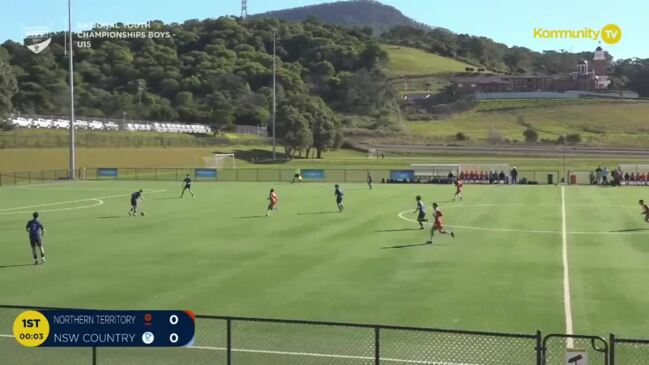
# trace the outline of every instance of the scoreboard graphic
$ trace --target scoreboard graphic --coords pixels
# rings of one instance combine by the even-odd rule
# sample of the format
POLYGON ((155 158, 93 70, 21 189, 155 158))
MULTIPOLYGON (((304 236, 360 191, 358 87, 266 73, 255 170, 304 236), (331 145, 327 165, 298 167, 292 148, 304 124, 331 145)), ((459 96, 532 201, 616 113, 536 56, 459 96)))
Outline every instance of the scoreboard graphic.
POLYGON ((189 346, 193 344, 195 332, 195 317, 192 311, 132 311, 76 310, 44 310, 40 311, 28 310, 18 315, 13 324, 13 333, 16 340, 22 345, 28 347, 176 347, 189 346))

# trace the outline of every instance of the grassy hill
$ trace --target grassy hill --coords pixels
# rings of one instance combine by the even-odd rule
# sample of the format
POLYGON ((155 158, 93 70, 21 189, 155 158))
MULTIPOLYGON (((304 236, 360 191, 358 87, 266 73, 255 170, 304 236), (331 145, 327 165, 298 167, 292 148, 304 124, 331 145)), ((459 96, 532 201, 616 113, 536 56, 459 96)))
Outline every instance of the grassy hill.
POLYGON ((444 74, 459 72, 464 72, 466 67, 471 67, 471 65, 449 58, 444 57, 418 49, 400 46, 388 45, 381 46, 389 54, 389 61, 388 68, 393 75, 421 75, 444 74))
POLYGON ((464 72, 466 67, 471 67, 471 65, 449 58, 444 57, 418 49, 400 46, 388 45, 383 45, 382 48, 388 53, 389 57, 388 69, 393 78, 393 84, 395 88, 400 94, 425 93, 429 92, 433 93, 437 93, 450 84, 450 80, 453 74, 459 72, 464 72))
POLYGON ((649 101, 564 100, 503 100, 501 101, 482 101, 469 111, 452 115, 445 119, 437 121, 416 121, 408 123, 413 139, 419 143, 446 142, 456 141, 455 135, 460 131, 470 138, 469 143, 488 143, 490 138, 500 136, 504 139, 520 142, 524 141, 522 132, 529 126, 537 131, 540 139, 556 140, 560 135, 576 133, 581 135, 583 145, 603 146, 649 146, 649 101))
POLYGON ((338 25, 350 28, 359 28, 368 27, 372 28, 375 35, 379 35, 387 31, 394 26, 409 26, 421 29, 430 29, 429 26, 419 23, 401 13, 397 8, 374 1, 339 1, 337 2, 326 3, 281 10, 258 14, 251 15, 251 18, 275 18, 292 21, 303 21, 310 18, 314 18, 324 23, 338 25))

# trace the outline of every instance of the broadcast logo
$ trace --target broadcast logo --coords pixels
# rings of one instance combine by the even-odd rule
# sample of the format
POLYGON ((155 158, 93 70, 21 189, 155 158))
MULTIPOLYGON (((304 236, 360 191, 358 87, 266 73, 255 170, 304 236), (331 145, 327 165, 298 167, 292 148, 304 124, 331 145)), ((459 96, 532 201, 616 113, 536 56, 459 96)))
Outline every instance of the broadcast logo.
POLYGON ((29 27, 25 27, 24 32, 25 46, 34 53, 38 54, 45 50, 50 44, 52 40, 50 31, 48 27, 42 26, 33 26, 29 27))

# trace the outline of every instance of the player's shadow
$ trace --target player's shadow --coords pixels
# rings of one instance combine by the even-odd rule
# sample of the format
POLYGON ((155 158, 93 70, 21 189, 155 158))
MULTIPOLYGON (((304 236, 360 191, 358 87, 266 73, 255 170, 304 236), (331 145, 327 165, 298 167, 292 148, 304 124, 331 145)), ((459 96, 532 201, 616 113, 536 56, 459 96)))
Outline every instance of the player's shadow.
POLYGON ((338 211, 323 211, 321 212, 303 213, 299 213, 296 215, 302 215, 300 216, 309 215, 317 215, 332 214, 341 213, 338 211))
POLYGON ((12 268, 17 267, 34 266, 34 264, 14 264, 12 265, 0 265, 0 269, 12 268))
POLYGON ((172 200, 181 199, 181 198, 177 196, 175 197, 169 197, 157 198, 154 200, 172 200))
POLYGON ((124 216, 101 216, 96 218, 100 219, 115 219, 124 218, 124 216))
POLYGON ((399 232, 408 231, 412 231, 421 230, 418 228, 404 228, 400 229, 395 229, 383 230, 379 230, 373 231, 378 233, 393 232, 399 232))
POLYGON ((258 215, 256 216, 248 216, 236 217, 234 218, 241 219, 252 219, 265 218, 268 216, 264 215, 258 215))
POLYGON ((635 229, 631 229, 617 230, 609 231, 612 233, 619 233, 632 232, 649 231, 649 229, 644 229, 639 228, 635 229))
POLYGON ((435 244, 428 243, 425 243, 421 244, 407 244, 401 245, 389 246, 381 247, 381 249, 398 249, 409 248, 425 246, 435 246, 435 244))

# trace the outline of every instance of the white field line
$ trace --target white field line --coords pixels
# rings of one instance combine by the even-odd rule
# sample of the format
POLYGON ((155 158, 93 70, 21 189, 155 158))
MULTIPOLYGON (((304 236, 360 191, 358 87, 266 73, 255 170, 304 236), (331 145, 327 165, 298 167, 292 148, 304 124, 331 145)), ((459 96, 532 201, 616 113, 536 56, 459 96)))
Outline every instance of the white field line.
MULTIPOLYGON (((452 225, 446 225, 449 227, 472 230, 499 232, 526 233, 549 234, 562 234, 565 232, 558 230, 554 231, 554 230, 513 229, 503 228, 481 227, 474 226, 452 225)), ((620 232, 612 231, 565 231, 566 235, 567 234, 582 235, 644 235, 649 234, 649 230, 639 230, 637 231, 618 231, 620 232)), ((398 217, 404 220, 416 223, 418 222, 416 220, 404 216, 403 214, 412 213, 412 209, 398 213, 398 217)), ((430 223, 423 223, 426 225, 433 225, 430 223)), ((448 207, 454 207, 453 205, 448 207)))
MULTIPOLYGON (((82 209, 90 208, 102 205, 104 204, 104 201, 100 199, 90 199, 87 201, 95 201, 96 203, 94 204, 75 207, 63 208, 50 209, 42 210, 38 210, 42 213, 47 212, 53 212, 66 211, 82 209)), ((12 210, 10 211, 0 212, 0 216, 1 215, 26 214, 33 213, 32 211, 18 211, 12 210)))
MULTIPOLYGON (((1 212, 13 211, 23 209, 43 207, 70 204, 88 201, 92 201, 110 199, 116 198, 127 197, 131 194, 118 194, 120 195, 115 195, 100 197, 96 197, 74 200, 57 202, 49 203, 39 204, 28 206, 17 207, 0 209, 0 213, 1 212)), ((145 193, 147 194, 155 194, 168 191, 166 189, 164 190, 154 190, 145 193)))
MULTIPOLYGON (((561 186, 561 195, 562 235, 562 251, 563 273, 563 285, 564 307, 565 316, 566 334, 571 335, 573 334, 573 323, 571 298, 569 270, 568 251, 567 228, 566 217, 565 186, 561 186)), ((567 338, 566 343, 567 347, 571 349, 574 348, 574 339, 570 338, 567 338)))
POLYGON ((87 183, 84 181, 68 181, 62 180, 64 181, 55 181, 39 183, 27 184, 5 185, 2 186, 2 189, 18 188, 19 189, 30 187, 44 186, 57 185, 69 185, 74 184, 87 183))
MULTIPOLYGON (((246 349, 239 349, 233 348, 232 352, 276 355, 297 356, 323 358, 341 359, 362 360, 373 360, 375 357, 364 356, 344 355, 320 353, 281 351, 266 350, 246 349)), ((464 363, 438 362, 422 360, 396 359, 395 358, 381 358, 381 361, 386 362, 425 365, 476 365, 478 364, 464 363)), ((227 348, 222 347, 200 346, 189 346, 186 348, 197 350, 220 351, 227 351, 227 348)), ((0 337, 5 338, 13 338, 13 335, 0 334, 0 337)))

